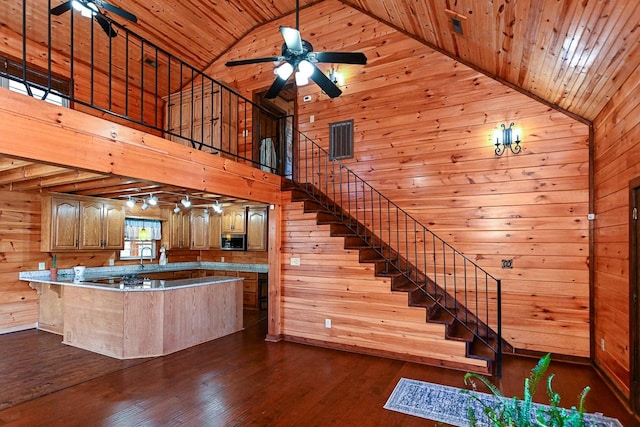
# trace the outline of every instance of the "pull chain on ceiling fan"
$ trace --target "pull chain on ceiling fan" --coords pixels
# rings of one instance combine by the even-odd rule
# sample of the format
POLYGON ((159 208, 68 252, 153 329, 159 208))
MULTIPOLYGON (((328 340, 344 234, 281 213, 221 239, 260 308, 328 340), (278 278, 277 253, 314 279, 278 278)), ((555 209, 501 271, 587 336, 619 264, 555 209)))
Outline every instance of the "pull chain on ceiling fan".
POLYGON ((315 64, 320 63, 349 64, 366 65, 367 59, 362 52, 314 52, 312 46, 308 41, 301 39, 299 28, 299 0, 296 0, 296 28, 280 26, 280 32, 284 40, 281 55, 268 57, 238 60, 226 62, 226 66, 235 66, 268 62, 280 62, 276 69, 277 77, 265 95, 266 98, 275 98, 295 71, 297 78, 299 73, 303 76, 312 80, 331 98, 339 96, 342 92, 315 64))
POLYGON ((102 0, 69 0, 51 9, 50 12, 53 15, 58 16, 72 9, 79 11, 84 17, 93 17, 109 37, 115 37, 117 33, 111 24, 112 21, 101 11, 104 10, 113 13, 133 22, 137 22, 136 16, 131 13, 102 0))

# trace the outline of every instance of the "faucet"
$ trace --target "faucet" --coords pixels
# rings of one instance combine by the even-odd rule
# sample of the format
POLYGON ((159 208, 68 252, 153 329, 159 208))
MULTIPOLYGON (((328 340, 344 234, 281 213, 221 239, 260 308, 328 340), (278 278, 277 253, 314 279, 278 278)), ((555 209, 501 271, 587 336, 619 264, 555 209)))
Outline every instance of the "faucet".
POLYGON ((145 246, 141 248, 140 253, 140 269, 144 269, 143 260, 143 256, 146 248, 147 250, 148 248, 150 255, 149 254, 150 259, 150 262, 152 262, 153 256, 152 250, 150 247, 146 246, 145 246))

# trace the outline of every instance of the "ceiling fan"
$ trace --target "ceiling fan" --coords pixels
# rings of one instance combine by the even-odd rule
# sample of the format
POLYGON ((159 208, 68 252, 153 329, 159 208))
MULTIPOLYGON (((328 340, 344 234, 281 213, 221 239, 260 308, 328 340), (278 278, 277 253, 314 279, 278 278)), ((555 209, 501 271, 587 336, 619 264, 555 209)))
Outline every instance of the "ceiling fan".
POLYGON ((69 0, 49 10, 51 14, 58 16, 72 9, 79 11, 85 17, 93 17, 109 37, 115 37, 117 33, 111 24, 111 21, 100 9, 113 13, 133 22, 137 22, 136 16, 129 12, 108 3, 102 0, 69 0))
POLYGON ((359 52, 314 52, 312 46, 308 41, 301 39, 299 28, 299 0, 296 0, 296 28, 280 26, 280 31, 284 40, 281 55, 268 57, 229 61, 225 66, 234 66, 267 62, 281 62, 276 68, 277 77, 264 96, 270 99, 275 98, 295 71, 296 82, 301 85, 306 83, 306 79, 311 79, 331 98, 338 97, 342 92, 335 83, 322 72, 315 64, 320 63, 331 63, 365 65, 367 61, 366 55, 359 52))

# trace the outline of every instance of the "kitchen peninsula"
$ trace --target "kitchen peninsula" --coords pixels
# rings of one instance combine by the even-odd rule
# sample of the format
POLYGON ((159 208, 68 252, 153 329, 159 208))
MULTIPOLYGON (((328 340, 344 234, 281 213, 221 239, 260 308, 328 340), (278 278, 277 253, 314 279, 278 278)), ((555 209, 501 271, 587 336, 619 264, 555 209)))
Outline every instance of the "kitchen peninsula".
MULTIPOLYGON (((51 276, 46 272, 26 272, 20 274, 20 280, 30 281, 30 286, 38 291, 40 304, 38 328, 63 335, 63 343, 121 359, 161 356, 233 333, 242 329, 243 277, 209 276, 211 270, 205 269, 199 270, 198 277, 165 280, 148 278, 158 269, 137 270, 130 268, 89 268, 82 280, 75 278, 71 270, 63 270, 56 276, 51 276)), ((178 267, 165 266, 161 271, 182 270, 178 267)))

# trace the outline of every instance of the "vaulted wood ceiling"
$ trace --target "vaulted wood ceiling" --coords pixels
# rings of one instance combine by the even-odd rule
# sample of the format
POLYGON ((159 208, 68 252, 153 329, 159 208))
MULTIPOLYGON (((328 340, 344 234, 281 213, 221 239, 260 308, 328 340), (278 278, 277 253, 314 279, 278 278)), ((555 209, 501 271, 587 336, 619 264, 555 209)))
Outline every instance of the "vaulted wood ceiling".
MULTIPOLYGON (((599 1, 555 0, 447 0, 434 2, 425 0, 339 0, 344 3, 387 23, 415 38, 468 64, 588 120, 593 120, 624 81, 637 72, 640 64, 640 2, 633 0, 599 1), (463 35, 453 32, 452 17, 460 20, 463 35)), ((126 23, 129 28, 198 68, 203 69, 253 29, 291 13, 291 26, 295 25, 295 0, 228 0, 221 2, 206 0, 188 0, 168 2, 161 0, 109 0, 114 4, 137 14, 138 24, 126 23)), ((324 1, 338 0, 299 0, 302 8, 324 1)), ((263 52, 261 56, 269 56, 279 52, 263 52)), ((300 27, 304 33, 304 19, 300 27)), ((62 1, 52 0, 54 5, 62 1)))

